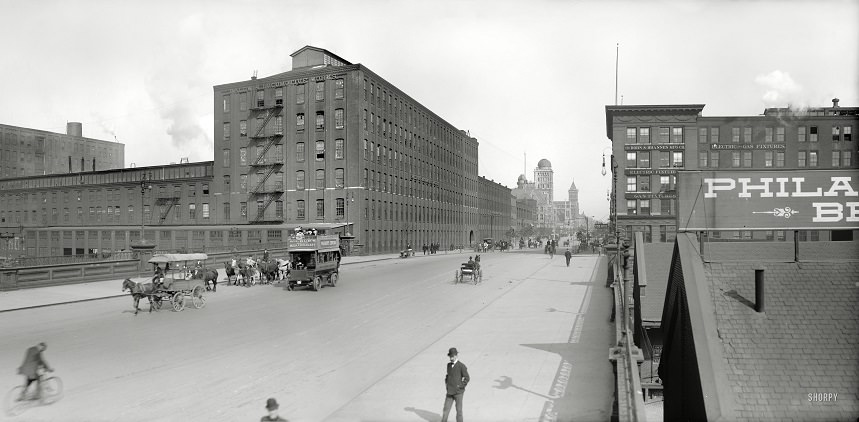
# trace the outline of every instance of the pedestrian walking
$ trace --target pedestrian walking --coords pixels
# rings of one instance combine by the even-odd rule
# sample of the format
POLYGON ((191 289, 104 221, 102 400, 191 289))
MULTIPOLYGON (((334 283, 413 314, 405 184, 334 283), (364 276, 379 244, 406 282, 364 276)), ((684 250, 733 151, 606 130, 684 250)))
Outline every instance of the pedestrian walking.
POLYGON ((266 404, 266 409, 269 413, 267 415, 262 417, 260 421, 262 422, 277 421, 286 421, 288 420, 279 416, 279 405, 275 398, 268 398, 266 404))
POLYGON ((463 422, 463 397, 466 386, 470 379, 466 365, 458 360, 458 353, 457 348, 453 347, 449 349, 448 356, 450 361, 447 365, 447 369, 445 378, 446 394, 443 411, 442 422, 447 422, 452 405, 455 401, 456 413, 456 422, 463 422))
POLYGON ((564 254, 566 261, 566 266, 569 267, 572 255, 572 254, 569 248, 567 248, 564 254))

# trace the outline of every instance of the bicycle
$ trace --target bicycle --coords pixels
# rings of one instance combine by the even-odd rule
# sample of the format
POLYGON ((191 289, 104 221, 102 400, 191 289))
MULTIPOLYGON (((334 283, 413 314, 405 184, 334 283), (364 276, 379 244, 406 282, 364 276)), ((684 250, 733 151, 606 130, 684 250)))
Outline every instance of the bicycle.
POLYGON ((4 412, 10 417, 19 415, 29 408, 38 405, 49 405, 58 401, 62 398, 63 390, 63 384, 61 379, 57 376, 45 377, 45 371, 39 371, 39 380, 36 388, 25 396, 23 400, 20 400, 21 394, 24 387, 21 385, 14 387, 7 393, 4 402, 4 412), (34 398, 38 392, 39 399, 34 398), (42 391, 34 391, 38 389, 42 391))

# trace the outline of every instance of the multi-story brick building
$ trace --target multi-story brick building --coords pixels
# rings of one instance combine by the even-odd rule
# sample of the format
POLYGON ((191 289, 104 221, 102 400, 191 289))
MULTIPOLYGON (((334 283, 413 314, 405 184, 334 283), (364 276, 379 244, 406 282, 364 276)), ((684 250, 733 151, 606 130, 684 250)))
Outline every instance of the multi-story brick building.
POLYGON ((68 122, 66 134, 57 133, 40 130, 0 124, 0 178, 9 178, 124 168, 124 144, 82 137, 82 123, 68 122))
POLYGON ((511 190, 505 186, 480 176, 478 179, 479 215, 479 220, 478 233, 469 234, 470 242, 491 238, 495 241, 506 239, 508 231, 512 228, 510 211, 511 201, 511 190))
MULTIPOLYGON (((615 194, 618 226, 629 236, 634 232, 643 232, 645 241, 668 242, 674 241, 678 216, 676 186, 678 169, 694 170, 719 169, 756 169, 859 168, 856 161, 857 141, 852 135, 859 124, 859 107, 840 107, 836 98, 832 106, 797 110, 785 108, 768 108, 759 116, 702 117, 703 104, 674 105, 638 105, 606 106, 606 135, 612 143, 617 180, 615 194)), ((789 239, 789 232, 713 232, 713 238, 730 239, 789 239)), ((830 232, 807 231, 799 234, 808 240, 829 240, 830 232)))
POLYGON ((294 67, 289 71, 268 77, 215 86, 215 144, 214 189, 224 194, 222 208, 232 210, 228 224, 271 223, 321 223, 342 224, 371 253, 401 249, 408 243, 468 244, 470 232, 478 228, 477 140, 453 126, 365 66, 352 63, 324 49, 307 46, 292 54, 294 67))

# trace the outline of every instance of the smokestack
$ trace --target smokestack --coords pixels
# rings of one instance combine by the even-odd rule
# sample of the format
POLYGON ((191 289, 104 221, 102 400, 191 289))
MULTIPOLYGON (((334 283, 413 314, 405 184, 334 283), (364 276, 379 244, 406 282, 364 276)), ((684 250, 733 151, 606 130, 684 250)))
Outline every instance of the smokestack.
POLYGON ((755 269, 755 311, 761 313, 765 311, 764 294, 764 269, 755 269))
POLYGON ((839 107, 838 102, 839 104, 839 99, 837 98, 833 98, 832 101, 833 104, 832 107, 835 108, 839 107))
POLYGON ((67 122, 67 135, 79 137, 82 137, 82 123, 78 122, 67 122))

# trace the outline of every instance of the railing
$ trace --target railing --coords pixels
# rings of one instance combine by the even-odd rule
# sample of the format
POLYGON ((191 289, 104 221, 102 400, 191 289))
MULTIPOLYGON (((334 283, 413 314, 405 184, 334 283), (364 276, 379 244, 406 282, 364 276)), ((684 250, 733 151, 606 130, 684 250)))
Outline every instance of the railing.
POLYGON ((25 257, 9 260, 2 263, 0 267, 5 268, 34 267, 52 265, 56 265, 118 261, 135 259, 134 252, 130 251, 122 251, 118 252, 104 252, 95 254, 79 255, 48 256, 44 257, 25 257))
MULTIPOLYGON (((278 111, 281 106, 277 106, 276 108, 272 108, 267 114, 261 125, 260 125, 255 134, 252 138, 260 138, 262 133, 263 133, 266 126, 271 119, 276 115, 278 111)), ((256 109, 261 109, 260 107, 256 109)))

